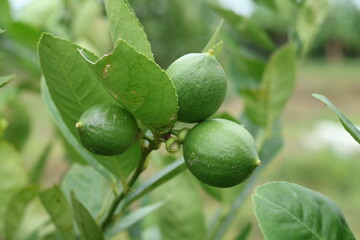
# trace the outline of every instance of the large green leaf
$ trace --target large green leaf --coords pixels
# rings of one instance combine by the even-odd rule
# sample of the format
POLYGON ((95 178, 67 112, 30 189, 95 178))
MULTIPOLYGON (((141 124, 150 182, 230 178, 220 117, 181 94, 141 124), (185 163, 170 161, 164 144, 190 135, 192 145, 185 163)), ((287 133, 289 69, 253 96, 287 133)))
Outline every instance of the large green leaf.
POLYGON ((103 240, 104 238, 103 234, 100 228, 91 215, 83 205, 75 198, 74 194, 72 194, 72 205, 75 219, 78 227, 83 238, 83 239, 90 240, 103 240))
POLYGON ((110 238, 130 227, 150 214, 157 210, 165 204, 166 204, 166 201, 163 201, 143 207, 137 209, 122 218, 121 219, 120 221, 116 222, 110 226, 106 233, 107 238, 110 238))
POLYGON ((106 10, 110 25, 110 28, 114 44, 116 44, 120 38, 126 41, 139 52, 147 56, 148 58, 153 59, 153 55, 151 49, 151 47, 147 39, 147 37, 143 27, 135 15, 133 11, 129 5, 123 0, 105 0, 105 4, 106 10))
POLYGON ((22 219, 25 213, 26 208, 31 201, 37 196, 38 186, 31 185, 22 189, 13 196, 7 208, 5 219, 5 238, 8 240, 13 240, 18 239, 17 237, 18 231, 22 221, 22 219))
POLYGON ((298 240, 308 239, 309 240, 317 239, 336 240, 355 240, 354 236, 351 232, 348 226, 341 210, 331 199, 319 193, 296 184, 285 182, 274 182, 263 185, 257 188, 253 195, 253 202, 255 206, 255 213, 261 229, 266 239, 271 240, 287 239, 298 240))
MULTIPOLYGON (((50 109, 55 121, 60 128, 63 134, 68 140, 75 137, 79 142, 79 137, 74 124, 79 120, 82 113, 90 107, 97 104, 117 104, 114 100, 106 91, 96 79, 81 55, 77 51, 80 47, 68 41, 53 36, 49 34, 43 34, 39 44, 39 56, 46 82, 42 84, 42 88, 45 100, 50 109), (62 125, 64 121, 66 126, 62 125)), ((107 157, 90 154, 84 158, 95 167, 94 159, 101 164, 111 172, 122 179, 123 183, 131 171, 135 168, 136 164, 140 157, 140 146, 136 143, 127 151, 123 154, 117 156, 107 157)), ((79 145, 76 149, 84 153, 83 147, 71 140, 71 144, 79 145)), ((98 58, 88 51, 86 56, 90 56, 94 59, 98 58)))
POLYGON ((75 238, 73 220, 70 206, 64 194, 58 186, 53 187, 48 189, 44 191, 39 194, 41 202, 50 216, 52 221, 56 227, 63 240, 74 240, 75 238))
POLYGON ((343 126, 350 135, 359 143, 360 143, 360 131, 346 116, 341 113, 333 103, 324 96, 319 94, 314 94, 311 96, 313 96, 321 101, 329 107, 332 111, 336 113, 339 119, 343 126))
POLYGON ((177 97, 174 86, 164 70, 161 69, 156 63, 137 51, 122 39, 118 41, 112 53, 101 58, 95 63, 90 60, 85 61, 94 74, 113 97, 125 108, 141 121, 150 129, 154 132, 159 131, 168 131, 172 126, 176 120, 176 116, 178 108, 177 103, 177 97))
POLYGON ((0 88, 4 86, 14 79, 15 77, 15 75, 9 75, 5 76, 1 76, 0 79, 0 88))
POLYGON ((301 43, 302 51, 303 56, 309 51, 312 43, 319 31, 321 26, 325 20, 328 14, 328 0, 307 0, 301 7, 298 13, 296 20, 296 27, 297 33, 301 43))
POLYGON ((284 108, 292 93, 294 86, 296 75, 296 51, 294 43, 289 43, 274 52, 271 56, 264 70, 261 84, 258 89, 244 91, 245 111, 248 117, 257 125, 264 126, 269 130, 271 130, 275 120, 280 116, 284 108))
POLYGON ((238 31, 242 38, 247 39, 261 47, 267 49, 271 50, 275 48, 275 44, 273 43, 271 39, 265 31, 253 22, 250 19, 240 15, 238 15, 234 12, 230 10, 224 9, 224 8, 212 5, 211 8, 218 14, 228 22, 232 27, 238 31))
POLYGON ((65 194, 70 201, 71 197, 71 192, 75 192, 78 200, 82 203, 92 216, 94 218, 96 218, 104 203, 111 200, 112 193, 111 182, 106 179, 91 167, 89 166, 84 166, 74 163, 71 167, 67 172, 62 180, 61 187, 65 194))
POLYGON ((0 141, 0 203, 0 236, 3 236, 3 231, 6 209, 11 198, 18 190, 24 186, 27 180, 26 176, 26 172, 19 154, 16 150, 12 145, 5 141, 0 141))

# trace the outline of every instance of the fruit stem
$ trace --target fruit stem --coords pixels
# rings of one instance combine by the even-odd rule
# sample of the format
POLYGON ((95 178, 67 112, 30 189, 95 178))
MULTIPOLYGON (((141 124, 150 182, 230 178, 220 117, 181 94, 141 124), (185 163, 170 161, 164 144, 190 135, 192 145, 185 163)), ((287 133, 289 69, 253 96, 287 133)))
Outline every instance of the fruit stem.
POLYGON ((208 51, 209 55, 213 56, 215 53, 216 52, 212 49, 211 49, 208 51))
POLYGON ((151 151, 152 151, 158 147, 155 141, 151 141, 149 146, 145 147, 142 148, 142 152, 141 157, 138 164, 127 185, 127 188, 122 191, 120 195, 117 196, 113 201, 107 215, 106 216, 102 224, 101 225, 102 230, 103 230, 112 222, 113 218, 114 215, 121 201, 126 197, 129 192, 129 191, 141 174, 145 169, 144 165, 145 167, 146 160, 151 151))

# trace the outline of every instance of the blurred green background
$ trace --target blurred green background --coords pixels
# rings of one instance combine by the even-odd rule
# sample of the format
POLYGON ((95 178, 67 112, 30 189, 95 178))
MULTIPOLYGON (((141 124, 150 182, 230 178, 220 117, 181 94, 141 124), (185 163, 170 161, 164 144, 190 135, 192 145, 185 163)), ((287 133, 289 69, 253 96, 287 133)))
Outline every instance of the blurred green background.
MULTIPOLYGON (((360 124, 359 103, 360 99, 360 1, 344 0, 329 0, 329 13, 306 59, 299 69, 295 90, 282 118, 284 143, 283 148, 258 181, 257 185, 272 181, 281 180, 293 182, 323 193, 332 199, 342 208, 351 228, 356 236, 360 238, 360 186, 358 176, 360 169, 360 147, 342 127, 335 114, 310 95, 314 93, 324 94, 346 115, 356 124, 360 124)), ((112 48, 101 1, 91 0, 44 0, 10 1, 7 7, 7 1, 0 0, 0 27, 8 31, 0 35, 0 75, 16 73, 15 80, 0 91, 0 114, 10 122, 6 137, 19 149, 26 168, 31 168, 51 140, 53 144, 41 181, 44 186, 50 186, 59 181, 73 159, 64 146, 54 127, 39 94, 39 87, 41 72, 36 54, 36 44, 41 32, 46 31, 74 41, 100 55, 109 52, 112 48), (11 10, 12 20, 8 21, 5 10, 9 6, 11 10)), ((216 5, 250 18, 258 25, 266 30, 277 45, 284 43, 288 37, 287 22, 279 16, 275 16, 269 9, 253 1, 221 0, 217 1, 195 0, 129 0, 143 25, 150 41, 157 63, 165 68, 177 58, 187 53, 201 51, 219 22, 220 18, 212 6, 216 5)), ((250 239, 263 239, 256 222, 249 197, 240 211, 237 222, 229 233, 226 239, 232 239, 239 228, 244 227, 249 221, 254 223, 250 239)), ((243 109, 242 99, 237 96, 235 88, 230 88, 227 99, 222 108, 238 119, 243 109)), ((232 44, 243 44, 254 50, 248 42, 235 34, 225 21, 222 31, 225 49, 232 44)), ((205 206, 210 213, 219 204, 204 194, 205 206)), ((231 68, 226 59, 228 55, 222 54, 221 59, 226 72, 231 68)), ((45 213, 35 210, 40 220, 45 213)))

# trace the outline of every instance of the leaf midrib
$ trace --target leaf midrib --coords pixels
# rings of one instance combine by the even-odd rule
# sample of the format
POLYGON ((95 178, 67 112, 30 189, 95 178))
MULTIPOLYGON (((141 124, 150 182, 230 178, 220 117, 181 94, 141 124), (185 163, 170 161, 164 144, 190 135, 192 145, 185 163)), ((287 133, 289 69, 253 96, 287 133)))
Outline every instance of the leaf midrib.
POLYGON ((323 238, 322 238, 315 233, 312 229, 301 221, 300 220, 300 219, 291 213, 289 211, 278 204, 274 202, 269 199, 257 194, 254 194, 254 197, 258 197, 268 202, 282 210, 298 222, 302 226, 306 229, 316 237, 320 240, 323 240, 323 238))

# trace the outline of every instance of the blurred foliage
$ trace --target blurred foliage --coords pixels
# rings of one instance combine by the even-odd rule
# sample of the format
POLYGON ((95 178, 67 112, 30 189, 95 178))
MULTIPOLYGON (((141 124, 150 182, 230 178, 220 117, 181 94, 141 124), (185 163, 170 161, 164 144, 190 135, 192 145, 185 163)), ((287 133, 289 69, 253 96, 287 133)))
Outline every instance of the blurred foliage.
MULTIPOLYGON (((269 67, 268 60, 274 57, 274 50, 289 41, 295 43, 298 56, 304 56, 308 53, 324 56, 327 44, 335 42, 345 50, 345 55, 358 56, 360 52, 360 31, 355 31, 360 22, 359 9, 349 0, 330 1, 328 15, 325 20, 326 8, 318 8, 327 1, 265 0, 256 0, 255 11, 250 17, 242 16, 224 7, 217 1, 195 0, 191 1, 177 0, 128 0, 145 29, 157 63, 164 69, 177 58, 187 53, 202 51, 222 17, 225 21, 219 35, 223 43, 223 51, 219 58, 228 74, 231 94, 244 95, 249 99, 254 100, 260 112, 264 102, 259 100, 270 84, 262 77, 269 67), (320 32, 316 31, 324 20, 324 25, 320 32), (310 47, 314 39, 316 44, 310 47), (299 42, 305 42, 304 46, 299 42)), ((9 178, 16 178, 14 190, 5 188, 4 193, 10 197, 0 198, 4 206, 13 194, 25 184, 26 178, 21 160, 25 162, 32 181, 41 183, 47 163, 51 160, 50 153, 55 144, 46 142, 37 144, 38 148, 44 149, 33 165, 28 159, 21 159, 24 146, 32 134, 38 134, 37 139, 42 139, 41 134, 32 132, 34 123, 29 119, 29 113, 35 114, 37 106, 32 106, 24 100, 23 96, 30 93, 39 98, 41 72, 37 54, 37 43, 41 33, 45 31, 70 40, 92 51, 99 56, 110 52, 113 47, 102 1, 98 0, 33 0, 17 12, 10 12, 11 4, 6 0, 0 0, 0 77, 16 73, 16 79, 0 89, 0 125, 5 121, 9 124, 0 138, 0 162, 13 159, 12 163, 6 161, 3 166, 13 165, 12 170, 0 175, 3 183, 9 178)), ((201 215, 201 194, 209 193, 205 196, 206 204, 220 205, 215 201, 224 201, 226 212, 246 186, 242 185, 236 188, 222 191, 205 187, 190 181, 185 173, 153 194, 155 199, 162 200, 174 189, 179 190, 152 221, 161 222, 158 227, 144 229, 143 236, 148 235, 153 240, 162 234, 170 239, 174 239, 174 232, 189 240, 187 234, 191 231, 198 233, 197 239, 202 238, 207 225, 201 215), (187 222, 187 226, 172 231, 190 216, 196 223, 187 222), (192 196, 184 201, 183 196, 192 196)), ((299 153, 302 159, 296 159, 275 173, 275 178, 296 181, 306 179, 311 187, 321 186, 333 179, 342 190, 348 195, 354 185, 353 177, 356 170, 333 159, 332 155, 328 156, 329 162, 322 161, 314 163, 312 172, 302 162, 303 155, 299 153), (325 180, 320 178, 318 172, 324 171, 325 164, 325 180)), ((70 189, 87 189, 82 186, 94 180, 87 177, 99 174, 85 166, 74 165, 64 178, 63 187, 68 201, 70 201, 70 189)), ((89 191, 77 191, 77 197, 91 212, 84 215, 90 218, 97 209, 100 213, 103 209, 99 209, 101 199, 91 197, 102 191, 111 192, 115 187, 102 180, 92 184, 89 191), (90 198, 95 202, 85 201, 90 198)), ((274 152, 263 152, 264 156, 270 155, 268 162, 280 148, 282 143, 277 119, 280 113, 276 113, 268 127, 272 132, 271 141, 265 142, 274 152)), ((63 147, 68 154, 65 158, 71 163, 75 161, 87 165, 83 158, 66 139, 57 131, 54 138, 64 139, 63 147)), ((261 135, 262 127, 248 115, 242 115, 242 123, 254 130, 254 135, 261 135)), ((33 232, 33 236, 53 239, 57 236, 53 231, 54 226, 48 223, 43 226, 49 231, 43 233, 33 232)), ((243 231, 236 230, 239 239, 246 239, 252 226, 243 224, 243 231)), ((223 216, 214 214, 214 221, 221 221, 223 216)), ((292 85, 283 91, 291 93, 292 85)), ((1 206, 0 215, 5 212, 5 207, 1 206)), ((22 232, 23 237, 28 234, 29 230, 22 232)), ((205 212, 207 216, 213 213, 205 212)), ((3 227, 0 222, 0 232, 3 227)))

